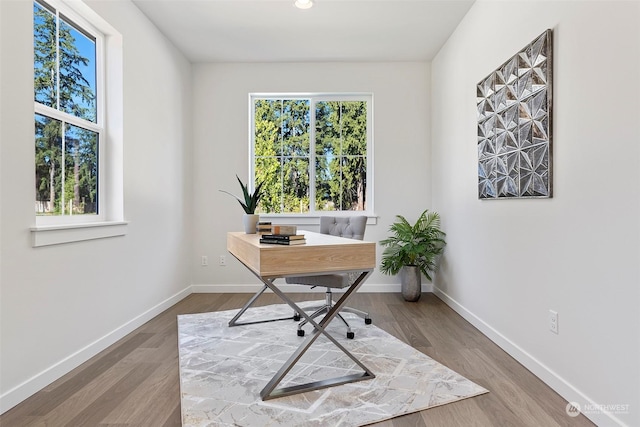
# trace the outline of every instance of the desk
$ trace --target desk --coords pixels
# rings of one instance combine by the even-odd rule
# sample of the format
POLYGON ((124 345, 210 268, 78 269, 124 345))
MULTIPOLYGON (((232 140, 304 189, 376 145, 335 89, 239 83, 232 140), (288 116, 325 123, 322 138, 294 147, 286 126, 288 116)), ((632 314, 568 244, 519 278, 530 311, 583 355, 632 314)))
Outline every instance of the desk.
MULTIPOLYGON (((238 321, 242 315, 266 289, 270 289, 291 307, 296 313, 305 318, 314 328, 313 332, 302 341, 300 345, 260 393, 262 400, 266 400, 357 381, 375 378, 375 375, 326 331, 326 327, 371 273, 375 267, 375 243, 304 231, 307 244, 291 246, 259 244, 260 235, 240 232, 229 232, 227 236, 227 250, 255 275, 265 286, 251 298, 229 323, 230 327, 246 324, 238 321), (274 282, 277 278, 330 273, 346 273, 355 271, 361 273, 357 278, 319 323, 313 319, 293 301, 282 292, 274 282), (321 334, 325 336, 363 370, 363 372, 294 386, 277 388, 286 375, 321 334)), ((267 319, 250 323, 258 323, 288 319, 292 318, 267 319)))

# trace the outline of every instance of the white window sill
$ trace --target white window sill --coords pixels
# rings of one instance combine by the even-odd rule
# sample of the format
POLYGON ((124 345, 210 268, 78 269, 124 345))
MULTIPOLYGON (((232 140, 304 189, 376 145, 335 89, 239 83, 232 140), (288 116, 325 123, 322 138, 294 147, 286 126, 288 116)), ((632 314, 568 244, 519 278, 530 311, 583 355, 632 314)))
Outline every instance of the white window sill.
POLYGON ((260 221, 269 221, 275 224, 306 225, 319 225, 321 216, 329 215, 342 216, 367 215, 367 225, 373 225, 377 224, 377 217, 375 214, 367 213, 361 213, 353 214, 355 213, 335 212, 337 213, 315 214, 259 214, 260 218, 260 221))
POLYGON ((82 241, 106 238, 126 235, 128 222, 124 221, 111 221, 105 222, 65 225, 47 226, 37 226, 31 227, 32 243, 33 247, 47 246, 82 241))

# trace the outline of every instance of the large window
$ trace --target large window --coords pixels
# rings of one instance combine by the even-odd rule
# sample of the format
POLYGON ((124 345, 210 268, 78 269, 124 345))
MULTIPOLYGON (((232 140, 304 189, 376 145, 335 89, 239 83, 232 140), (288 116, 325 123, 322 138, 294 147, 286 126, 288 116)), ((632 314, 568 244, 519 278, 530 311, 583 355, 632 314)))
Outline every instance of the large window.
POLYGON ((127 223, 124 219, 123 150, 124 145, 123 124, 123 37, 118 31, 82 1, 52 0, 33 0, 34 129, 35 223, 31 228, 32 244, 36 247, 125 235, 127 223))
POLYGON ((102 64, 102 36, 97 30, 69 11, 64 14, 60 9, 63 3, 35 1, 33 6, 34 56, 35 162, 35 211, 37 216, 64 217, 82 216, 82 220, 86 221, 88 216, 102 217, 101 177, 104 131, 101 108, 103 91, 100 71, 102 64))
POLYGON ((256 183, 263 182, 266 193, 257 209, 261 213, 288 214, 305 214, 326 211, 372 211, 371 189, 372 163, 372 95, 334 95, 320 94, 308 96, 279 94, 275 95, 255 95, 250 96, 252 111, 252 172, 256 183))

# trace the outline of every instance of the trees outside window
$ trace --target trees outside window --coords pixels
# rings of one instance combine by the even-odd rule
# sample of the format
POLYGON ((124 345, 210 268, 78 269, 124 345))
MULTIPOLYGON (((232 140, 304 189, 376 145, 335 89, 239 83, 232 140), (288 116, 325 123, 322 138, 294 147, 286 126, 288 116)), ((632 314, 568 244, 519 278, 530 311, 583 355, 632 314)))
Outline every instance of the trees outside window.
POLYGON ((59 215, 98 214, 99 151, 100 137, 103 131, 98 109, 98 41, 97 32, 86 25, 81 26, 48 3, 36 1, 33 8, 34 52, 35 153, 35 187, 36 200, 35 209, 37 215, 59 215))
POLYGON ((259 213, 310 213, 324 211, 366 211, 372 209, 369 202, 371 191, 367 184, 371 175, 371 117, 372 95, 325 95, 321 94, 306 97, 281 95, 267 96, 255 95, 251 97, 253 116, 252 143, 253 161, 253 172, 256 182, 265 182, 264 188, 266 193, 259 206, 259 213))

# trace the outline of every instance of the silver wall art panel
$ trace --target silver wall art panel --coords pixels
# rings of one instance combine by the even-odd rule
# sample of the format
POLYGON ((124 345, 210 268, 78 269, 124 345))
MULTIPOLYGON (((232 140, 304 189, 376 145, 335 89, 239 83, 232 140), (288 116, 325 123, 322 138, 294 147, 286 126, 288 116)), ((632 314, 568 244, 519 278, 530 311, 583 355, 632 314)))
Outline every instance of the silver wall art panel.
POLYGON ((478 142, 478 194, 480 199, 537 198, 552 198, 552 29, 546 31, 477 84, 478 142))

